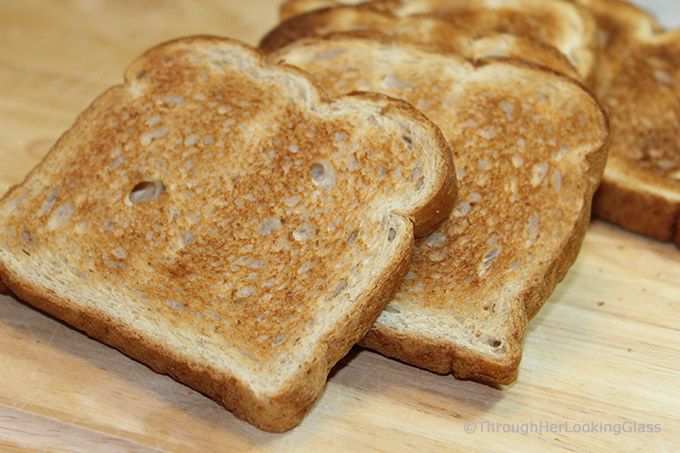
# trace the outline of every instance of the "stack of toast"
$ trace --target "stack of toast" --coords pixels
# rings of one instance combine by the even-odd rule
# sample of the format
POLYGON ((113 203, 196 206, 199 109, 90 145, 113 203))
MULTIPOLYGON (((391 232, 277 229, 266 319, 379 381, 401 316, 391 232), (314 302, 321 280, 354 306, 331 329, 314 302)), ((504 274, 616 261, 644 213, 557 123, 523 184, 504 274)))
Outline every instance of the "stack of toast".
POLYGON ((517 379, 525 329, 575 261, 593 211, 631 230, 680 244, 680 156, 674 144, 679 137, 680 35, 662 32, 652 17, 619 0, 376 0, 372 1, 288 0, 281 8, 282 22, 262 39, 259 50, 225 37, 195 36, 163 43, 136 59, 126 70, 124 83, 107 90, 86 109, 34 170, 0 200, 0 279, 19 297, 152 367, 202 392, 260 429, 281 432, 297 425, 319 397, 331 367, 356 343, 418 367, 493 384, 508 384, 517 379))

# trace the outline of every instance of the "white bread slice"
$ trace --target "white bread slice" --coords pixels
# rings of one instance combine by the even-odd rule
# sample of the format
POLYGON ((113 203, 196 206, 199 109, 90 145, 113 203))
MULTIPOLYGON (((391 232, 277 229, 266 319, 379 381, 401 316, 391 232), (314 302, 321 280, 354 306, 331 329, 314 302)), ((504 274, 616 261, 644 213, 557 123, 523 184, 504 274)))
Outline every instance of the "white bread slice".
POLYGON ((506 384, 516 379, 526 321, 536 314, 575 259, 589 222, 591 199, 602 174, 607 154, 608 130, 606 115, 592 95, 572 79, 516 61, 491 60, 475 62, 410 45, 361 38, 350 34, 337 34, 326 38, 300 39, 270 56, 271 60, 297 65, 312 74, 319 83, 336 93, 354 90, 376 90, 405 100, 418 107, 441 127, 453 150, 458 173, 460 202, 449 219, 433 234, 417 241, 414 259, 406 279, 361 344, 389 356, 441 373, 452 372, 459 377, 506 384))
POLYGON ((212 37, 191 37, 165 43, 146 52, 127 69, 124 84, 110 88, 85 110, 22 184, 12 188, 0 202, 0 277, 16 295, 100 340, 202 392, 262 429, 281 432, 298 424, 320 394, 330 369, 364 334, 400 283, 412 254, 414 230, 425 233, 446 217, 455 197, 455 180, 449 147, 438 128, 408 104, 373 93, 328 99, 301 70, 265 63, 257 50, 235 41, 212 37))
POLYGON ((494 56, 518 58, 538 64, 560 73, 579 79, 582 77, 561 52, 549 44, 523 36, 512 34, 477 30, 467 27, 460 27, 445 19, 427 16, 414 16, 398 17, 391 14, 357 6, 339 6, 309 12, 289 19, 279 24, 262 39, 259 47, 266 52, 271 52, 303 37, 323 36, 330 33, 351 31, 376 32, 389 36, 395 40, 417 43, 434 46, 441 51, 455 53, 468 58, 477 59, 494 56))
POLYGON ((285 20, 297 15, 324 8, 345 5, 354 5, 391 14, 402 18, 414 16, 432 16, 447 20, 460 27, 479 31, 491 31, 507 33, 528 37, 552 45, 563 53, 577 70, 583 80, 590 81, 595 69, 597 54, 597 27, 593 18, 585 7, 567 0, 379 0, 360 2, 353 0, 288 0, 281 5, 281 18, 285 20))
POLYGON ((627 3, 613 0, 580 0, 591 9, 597 21, 602 41, 602 53, 596 74, 595 91, 609 114, 612 129, 611 150, 602 184, 595 197, 593 211, 597 215, 628 229, 662 241, 673 241, 680 248, 680 29, 664 33, 654 17, 627 3))

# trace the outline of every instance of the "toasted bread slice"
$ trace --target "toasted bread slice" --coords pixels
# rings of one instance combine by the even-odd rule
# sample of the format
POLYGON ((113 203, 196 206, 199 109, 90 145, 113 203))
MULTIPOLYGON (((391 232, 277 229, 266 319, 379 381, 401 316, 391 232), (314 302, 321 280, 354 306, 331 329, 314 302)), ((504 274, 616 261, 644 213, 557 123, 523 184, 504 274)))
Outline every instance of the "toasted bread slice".
POLYGON ((366 0, 284 0, 280 7, 280 17, 282 22, 295 16, 303 14, 311 11, 345 5, 356 5, 366 3, 366 0))
POLYGON ((593 210, 595 214, 630 230, 664 241, 673 241, 680 246, 680 30, 664 33, 655 19, 632 5, 623 2, 610 0, 582 0, 593 12, 599 26, 603 49, 595 82, 595 90, 609 114, 612 130, 611 151, 602 185, 595 197, 593 210))
POLYGON ((506 33, 488 32, 477 32, 469 28, 462 28, 446 20, 434 17, 414 16, 400 18, 393 15, 355 6, 341 6, 334 8, 321 9, 293 17, 281 23, 265 36, 260 44, 260 49, 271 52, 303 37, 323 36, 328 33, 350 31, 371 31, 383 33, 395 39, 435 46, 441 51, 456 53, 469 58, 478 59, 490 56, 499 56, 519 58, 545 66, 555 71, 576 78, 580 76, 562 53, 552 46, 540 41, 521 36, 506 33))
MULTIPOLYGON (((584 80, 589 81, 595 69, 597 53, 597 28, 594 20, 585 8, 568 0, 459 0, 455 1, 447 0, 374 0, 358 4, 363 8, 368 8, 402 17, 422 15, 442 18, 460 27, 472 29, 476 31, 493 31, 525 36, 552 45, 566 56, 584 80)), ((281 6, 281 15, 283 20, 319 8, 359 3, 355 1, 321 0, 289 0, 281 6)))
POLYGON ((574 261, 589 222, 591 198, 602 175, 607 153, 608 129, 606 115, 592 95, 572 79, 521 62, 489 60, 474 63, 453 55, 444 55, 412 45, 376 41, 341 34, 322 39, 301 39, 271 55, 272 61, 283 61, 303 68, 334 93, 357 90, 379 91, 411 102, 438 124, 451 144, 458 173, 460 202, 449 219, 431 235, 416 242, 416 251, 410 271, 395 296, 360 343, 379 352, 440 373, 452 372, 459 377, 507 384, 516 379, 526 321, 536 314, 574 261))
POLYGON ((374 93, 328 98, 298 69, 265 63, 257 50, 231 40, 209 37, 190 37, 166 43, 148 51, 126 70, 124 85, 108 89, 76 121, 35 169, 0 201, 0 274, 4 282, 20 297, 110 345, 200 391, 262 429, 279 432, 295 426, 319 396, 330 368, 362 337, 396 289, 411 258, 415 231, 425 233, 446 217, 455 196, 455 177, 449 147, 438 128, 408 104, 374 93))

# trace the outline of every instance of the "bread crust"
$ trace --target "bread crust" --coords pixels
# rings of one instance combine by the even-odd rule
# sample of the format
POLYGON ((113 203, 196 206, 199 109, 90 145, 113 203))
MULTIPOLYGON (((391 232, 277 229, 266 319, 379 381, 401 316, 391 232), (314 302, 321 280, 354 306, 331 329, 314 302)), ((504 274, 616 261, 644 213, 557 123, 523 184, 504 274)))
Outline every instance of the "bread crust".
POLYGON ((446 20, 427 16, 418 16, 402 18, 383 12, 373 10, 360 6, 340 6, 307 12, 290 18, 279 24, 260 40, 259 48, 266 52, 271 53, 297 40, 312 37, 324 36, 345 32, 365 35, 370 38, 378 34, 385 36, 388 40, 416 43, 435 47, 442 52, 457 54, 472 59, 482 58, 477 53, 484 55, 500 53, 512 58, 518 58, 532 62, 577 79, 582 77, 564 55, 552 45, 523 36, 461 28, 446 20))
MULTIPOLYGON (((279 15, 282 21, 286 20, 290 18, 310 11, 338 6, 339 2, 335 0, 286 0, 281 5, 279 11, 279 15)), ((343 4, 347 3, 356 4, 361 3, 365 0, 351 0, 349 1, 344 1, 343 4)))
MULTIPOLYGON (((593 19, 585 7, 578 3, 570 0, 557 0, 550 2, 531 0, 506 0, 499 2, 460 1, 456 3, 449 3, 445 0, 424 0, 416 2, 410 2, 402 0, 373 0, 369 1, 345 0, 288 0, 281 5, 280 16, 283 21, 315 11, 322 14, 331 8, 355 5, 358 8, 391 14, 400 17, 423 15, 434 16, 477 31, 499 31, 512 33, 523 38, 527 37, 555 46, 575 66, 580 79, 591 85, 596 67, 598 50, 597 39, 597 28, 593 19), (452 14, 448 7, 467 9, 484 13, 487 9, 500 11, 502 18, 496 17, 487 22, 484 18, 478 24, 467 15, 452 14), (540 15, 545 12, 552 7, 552 19, 556 19, 560 23, 543 23, 546 19, 540 15), (531 16, 535 21, 526 21, 525 16, 531 16), (550 7, 544 8, 549 3, 550 7)), ((540 57, 544 50, 537 49, 535 54, 528 58, 545 60, 552 69, 563 67, 557 59, 547 56, 540 57)), ((299 32, 292 25, 286 32, 289 39, 299 32)), ((305 20, 293 23, 304 27, 305 20)), ((568 69, 560 72, 569 73, 568 69)))
POLYGON ((527 320, 524 315, 514 319, 508 329, 509 335, 516 340, 508 344, 501 360, 490 360, 486 357, 481 356, 471 349, 463 347, 447 341, 438 341, 430 337, 422 335, 406 334, 388 326, 374 324, 366 335, 359 342, 360 346, 377 351, 381 354, 439 374, 447 374, 452 373, 457 379, 471 379, 485 383, 494 384, 509 384, 516 380, 518 375, 518 369, 522 356, 521 342, 526 330, 527 320))
MULTIPOLYGON (((116 348, 160 373, 165 373, 199 391, 231 410, 237 416, 264 430, 275 432, 285 431, 297 425, 319 397, 331 368, 366 332, 395 292, 407 271, 413 251, 414 230, 426 234, 450 214, 445 208, 454 202, 456 192, 455 171, 448 144, 437 127, 409 104, 378 94, 353 94, 331 99, 315 86, 322 104, 347 98, 383 106, 383 115, 394 115, 400 120, 407 119, 427 131, 433 140, 432 151, 439 164, 432 176, 432 196, 418 203, 411 203, 412 211, 391 214, 404 218, 404 231, 392 255, 375 279, 375 284, 351 301, 352 309, 315 343, 315 348, 277 391, 275 395, 257 393, 250 385, 208 363, 187 356, 160 343, 152 341, 117 318, 105 315, 103 310, 84 310, 67 296, 34 284, 29 277, 0 260, 0 277, 17 296, 38 308, 59 318, 92 337, 116 348)), ((196 36, 166 42, 149 50, 126 70, 126 81, 135 76, 137 61, 175 43, 190 45, 205 43, 225 43, 255 55, 265 65, 261 55, 257 50, 232 40, 207 36, 196 36)), ((94 110, 108 97, 116 95, 123 86, 118 84, 101 95, 80 115, 70 130, 74 129, 89 111, 94 110)), ((27 175, 27 180, 39 173, 52 152, 58 148, 70 131, 67 131, 38 165, 27 175)), ((297 69, 280 66, 280 70, 294 73, 310 82, 309 76, 297 69)), ((21 185, 13 188, 0 200, 0 204, 5 203, 21 185)))
POLYGON ((678 239, 680 210, 680 204, 653 193, 627 187, 618 181, 605 179, 595 195, 593 205, 593 213, 603 219, 616 224, 630 231, 664 242, 674 241, 680 248, 680 240, 678 239))
POLYGON ((440 148, 450 150, 441 156, 441 164, 437 169, 437 192, 424 203, 408 212, 401 212, 395 213, 407 217, 414 224, 414 236, 417 238, 425 236, 431 233, 443 222, 447 219, 458 198, 458 185, 456 177, 455 166, 448 142, 439 128, 434 125, 427 117, 408 103, 402 100, 393 98, 380 93, 370 92, 353 92, 344 96, 355 96, 359 98, 368 99, 378 102, 388 102, 388 108, 383 113, 395 110, 406 116, 410 117, 414 120, 429 125, 430 132, 440 148))
POLYGON ((100 317, 91 312, 81 310, 70 305, 70 301, 52 293, 35 288, 10 271, 0 261, 0 274, 14 294, 35 307, 60 319, 91 337, 117 349, 132 358, 148 366, 156 372, 168 375, 211 398, 234 413, 236 417, 245 420, 261 429, 272 432, 284 432, 298 425, 319 397, 331 368, 360 340, 394 294, 407 271, 413 251, 412 242, 401 249, 393 264, 393 270, 385 274, 377 286, 359 300, 355 316, 345 318, 343 324, 329 337, 319 344, 319 348, 312 361, 301 366, 293 383, 302 385, 291 385, 275 398, 267 402, 258 397, 249 387, 232 376, 227 376, 202 363, 189 363, 161 345, 150 342, 114 319, 100 317))

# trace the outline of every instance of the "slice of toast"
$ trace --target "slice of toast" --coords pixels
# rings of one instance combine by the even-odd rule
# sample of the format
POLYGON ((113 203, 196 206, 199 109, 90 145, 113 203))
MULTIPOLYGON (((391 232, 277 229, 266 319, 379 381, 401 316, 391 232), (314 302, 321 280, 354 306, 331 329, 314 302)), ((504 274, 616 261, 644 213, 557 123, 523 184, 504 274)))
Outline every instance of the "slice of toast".
POLYGON ((359 38, 347 33, 299 40, 269 56, 272 61, 282 61, 305 69, 330 91, 375 90, 409 101, 438 124, 451 144, 457 166, 460 201, 447 222, 428 237, 416 241, 415 256, 408 275, 395 296, 360 344, 401 360, 440 373, 453 372, 457 377, 506 384, 516 379, 527 320, 536 314, 575 259, 590 218, 591 198, 602 175, 607 153, 608 127, 606 116, 593 96, 572 79, 517 61, 490 60, 475 62, 410 45, 359 38))
MULTIPOLYGON (((525 36, 551 45, 563 53, 573 65, 584 80, 589 81, 595 69, 597 53, 597 29, 594 19, 585 8, 568 0, 418 0, 375 0, 359 3, 359 7, 392 14, 399 17, 420 16, 434 16, 449 21, 459 27, 472 29, 476 31, 493 31, 525 36)), ((322 0, 288 0, 281 7, 281 17, 284 19, 320 8, 358 3, 354 1, 322 0)))
POLYGON ((609 114, 612 129, 611 150, 602 184, 595 197, 593 210, 596 215, 631 230, 662 241, 674 241, 680 248, 680 30, 664 33, 654 18, 630 4, 611 0, 581 0, 591 9, 599 26, 603 50, 596 76, 595 91, 609 114))
POLYGON ((366 3, 366 0, 284 0, 280 7, 280 11, 279 11, 281 20, 284 21, 293 17, 299 15, 312 11, 321 9, 347 5, 356 5, 366 3))
POLYGON ((506 33, 476 31, 470 28, 463 28, 455 25, 449 21, 435 17, 416 16, 400 17, 366 8, 354 6, 340 6, 313 11, 290 18, 277 26, 264 37, 260 44, 260 49, 271 52, 303 37, 323 36, 328 33, 350 31, 370 31, 382 33, 394 39, 434 46, 441 51, 456 53, 468 58, 477 59, 492 56, 514 57, 545 66, 557 72, 576 78, 581 77, 575 69, 561 52, 549 44, 525 37, 506 33))
POLYGON ((191 37, 165 43, 146 52, 126 69, 125 83, 107 90, 76 121, 22 184, 12 188, 0 202, 0 276, 16 295, 104 342, 202 392, 263 430, 282 431, 297 425, 320 394, 330 368, 365 334, 396 289, 412 256, 414 233, 425 234, 446 218, 455 199, 455 177, 449 147, 438 128, 410 105, 375 93, 329 98, 305 74, 295 68, 266 64, 258 51, 236 41, 211 37, 191 37))

